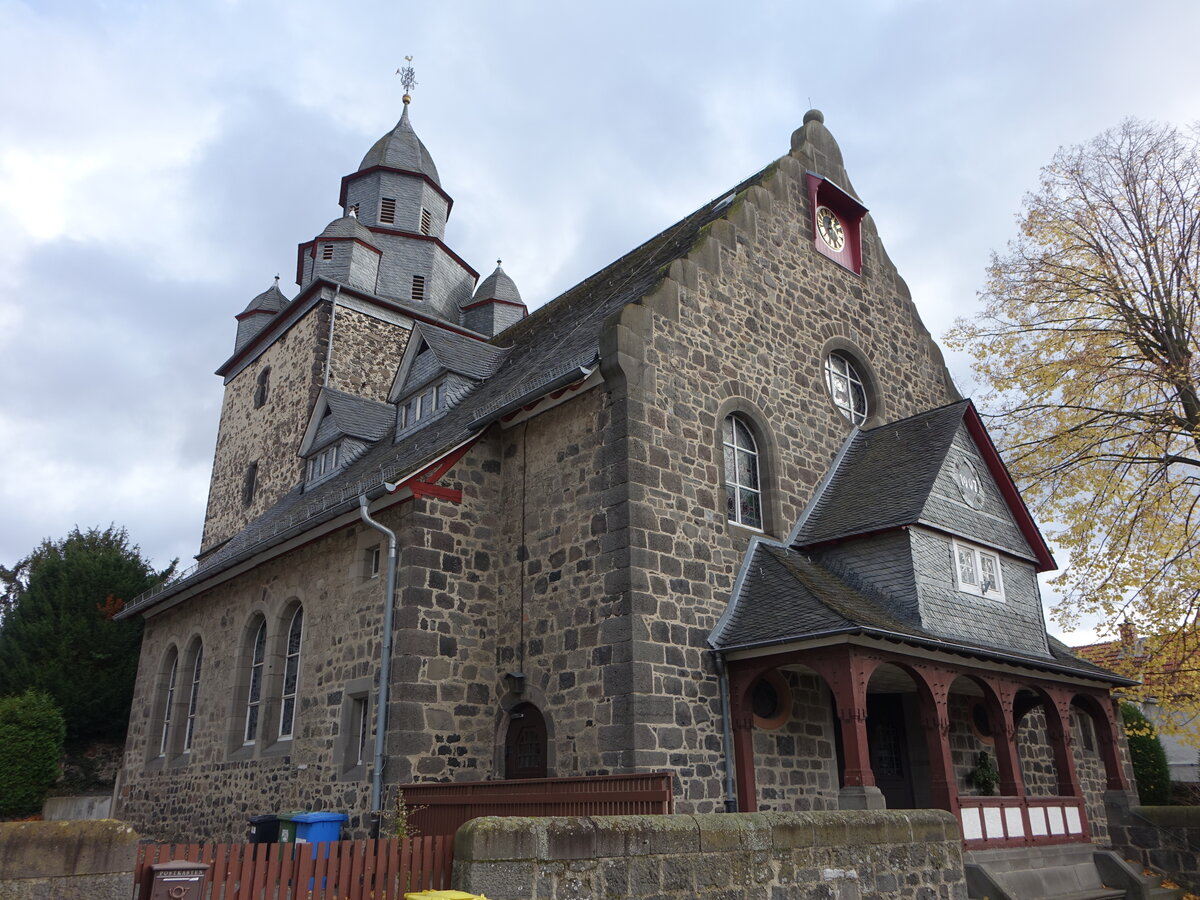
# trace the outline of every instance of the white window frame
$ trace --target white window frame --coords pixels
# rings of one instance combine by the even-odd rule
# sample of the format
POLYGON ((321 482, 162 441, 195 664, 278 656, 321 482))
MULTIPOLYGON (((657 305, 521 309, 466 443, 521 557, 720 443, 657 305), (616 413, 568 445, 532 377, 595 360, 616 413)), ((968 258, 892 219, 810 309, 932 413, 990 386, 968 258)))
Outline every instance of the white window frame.
POLYGON ((313 481, 334 471, 338 465, 339 449, 340 445, 335 443, 308 460, 308 468, 307 481, 313 481))
POLYGON ((1005 601, 1001 559, 998 553, 957 539, 952 539, 952 559, 957 589, 963 592, 999 602, 1005 601), (987 589, 985 583, 988 576, 994 576, 995 588, 987 589))
POLYGON ((250 646, 250 668, 247 689, 246 710, 243 733, 243 745, 255 745, 260 729, 265 686, 266 630, 266 623, 263 619, 256 630, 250 646))
POLYGON ((420 421, 431 417, 440 411, 445 399, 443 384, 439 382, 408 398, 400 407, 400 429, 403 430, 416 424, 420 421))
POLYGON ((722 434, 725 470, 725 485, 728 496, 726 513, 728 521, 741 527, 762 533, 764 520, 760 456, 755 438, 749 422, 742 416, 735 413, 726 417, 722 425, 722 434), (742 484, 738 474, 739 463, 743 458, 747 459, 753 471, 756 485, 742 484), (753 498, 759 521, 755 523, 748 521, 742 511, 742 496, 753 498), (730 428, 729 440, 725 438, 724 430, 726 423, 730 428), (741 436, 742 430, 748 443, 741 436))
POLYGON ((169 670, 167 687, 164 701, 160 741, 159 758, 166 757, 168 746, 175 698, 176 682, 179 658, 178 653, 174 653, 169 670))
POLYGON ((193 746, 194 732, 200 686, 203 651, 203 644, 197 646, 194 659, 183 745, 183 753, 190 753, 193 746))
POLYGON ((300 661, 303 642, 303 606, 297 606, 291 617, 285 638, 286 642, 280 700, 279 740, 290 740, 294 734, 299 692, 300 661), (292 645, 293 632, 297 632, 295 646, 292 645))
POLYGON ((857 362, 847 353, 835 350, 827 355, 824 362, 826 385, 834 404, 845 418, 856 426, 863 426, 871 415, 871 402, 866 382, 859 371, 857 362))

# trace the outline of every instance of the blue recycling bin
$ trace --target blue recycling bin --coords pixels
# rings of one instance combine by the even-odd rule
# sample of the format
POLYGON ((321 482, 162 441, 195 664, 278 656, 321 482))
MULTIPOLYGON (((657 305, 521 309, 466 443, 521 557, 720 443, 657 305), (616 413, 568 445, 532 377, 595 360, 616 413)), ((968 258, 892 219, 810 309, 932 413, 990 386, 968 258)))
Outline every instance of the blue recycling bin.
POLYGON ((291 815, 291 819, 295 824, 295 842, 315 843, 335 841, 339 840, 342 827, 348 818, 346 814, 325 812, 305 812, 291 815))
MULTIPOLYGON (((342 827, 348 818, 346 814, 325 812, 292 813, 290 820, 294 823, 296 843, 313 843, 312 858, 318 860, 318 844, 324 843, 322 858, 328 858, 329 850, 327 843, 339 840, 342 827)), ((310 878, 309 891, 314 891, 315 878, 310 878)), ((327 878, 323 878, 321 888, 325 890, 327 878)))

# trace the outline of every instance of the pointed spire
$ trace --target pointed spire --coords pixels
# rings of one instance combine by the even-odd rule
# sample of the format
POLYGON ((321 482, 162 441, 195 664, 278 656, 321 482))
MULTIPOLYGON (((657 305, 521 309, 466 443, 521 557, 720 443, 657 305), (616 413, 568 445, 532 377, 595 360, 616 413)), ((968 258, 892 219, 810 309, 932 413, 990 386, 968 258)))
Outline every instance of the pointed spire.
MULTIPOLYGON (((414 131, 409 116, 409 105, 411 101, 411 91, 417 84, 413 67, 409 64, 395 70, 400 77, 405 90, 402 115, 394 129, 375 143, 363 159, 359 167, 359 171, 375 166, 382 166, 421 173, 440 186, 440 179, 431 156, 414 131)), ((411 63, 413 57, 405 56, 406 63, 411 63)))

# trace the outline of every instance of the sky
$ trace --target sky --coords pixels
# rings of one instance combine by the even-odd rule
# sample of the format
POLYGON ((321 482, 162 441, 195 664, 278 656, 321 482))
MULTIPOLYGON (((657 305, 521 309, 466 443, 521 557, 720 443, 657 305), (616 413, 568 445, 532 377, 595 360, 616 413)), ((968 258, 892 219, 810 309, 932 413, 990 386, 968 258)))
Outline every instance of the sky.
MULTIPOLYGON (((418 79, 410 115, 455 203, 446 241, 482 274, 500 257, 532 307, 545 302, 786 152, 807 108, 818 107, 842 149, 849 174, 932 334, 939 339, 956 317, 974 315, 989 255, 1014 237, 1022 199, 1058 147, 1081 143, 1130 116, 1187 125, 1200 120, 1199 4, 1185 0, 1122 4, 1100 0, 976 3, 909 0, 688 2, 394 2, 283 0, 189 0, 173 3, 108 0, 0 0, 0 379, 0 564, 10 564, 74 527, 121 525, 159 567, 197 552, 223 388, 214 370, 232 353, 236 314, 278 274, 293 297, 296 247, 338 216, 338 183, 400 115, 402 89, 395 71, 411 55, 418 79)), ((947 361, 963 394, 975 393, 968 360, 951 354, 947 361)))

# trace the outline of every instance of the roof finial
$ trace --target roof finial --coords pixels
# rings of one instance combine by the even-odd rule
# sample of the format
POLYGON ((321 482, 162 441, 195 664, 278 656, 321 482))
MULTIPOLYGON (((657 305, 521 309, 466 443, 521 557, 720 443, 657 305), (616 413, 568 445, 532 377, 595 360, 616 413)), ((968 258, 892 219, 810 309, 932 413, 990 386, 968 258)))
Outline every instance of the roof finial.
POLYGON ((405 91, 403 98, 403 103, 407 106, 411 101, 411 91, 418 84, 415 80, 415 71, 411 64, 413 56, 405 56, 405 61, 409 64, 397 69, 395 73, 401 76, 402 85, 405 91))
POLYGON ((280 274, 275 274, 274 279, 275 287, 278 288, 278 286, 280 279, 280 274))
POLYGON ((498 258, 497 261, 497 266, 499 269, 502 263, 502 260, 498 258))

